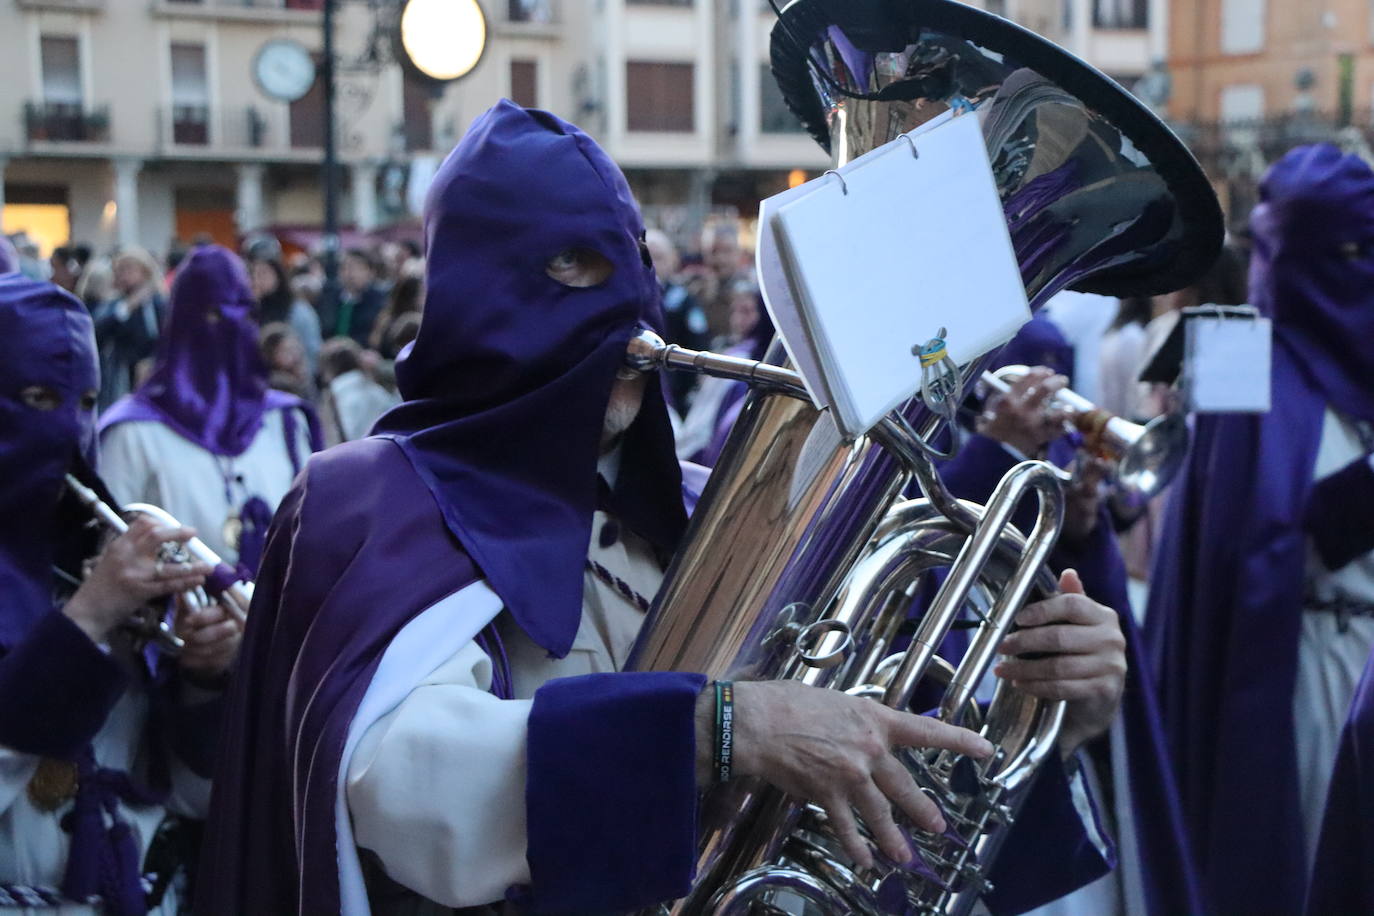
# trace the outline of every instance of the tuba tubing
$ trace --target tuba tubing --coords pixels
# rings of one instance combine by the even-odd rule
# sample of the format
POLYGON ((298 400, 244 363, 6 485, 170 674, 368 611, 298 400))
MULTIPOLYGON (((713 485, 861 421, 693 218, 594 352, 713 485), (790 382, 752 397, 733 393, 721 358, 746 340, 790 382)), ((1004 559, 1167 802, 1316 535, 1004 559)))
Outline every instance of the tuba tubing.
MULTIPOLYGON (((743 456, 726 451, 692 522, 686 550, 677 557, 627 666, 631 670, 693 670, 738 680, 787 678, 864 695, 904 709, 930 669, 947 668, 933 651, 977 589, 988 591, 989 564, 998 563, 1006 583, 961 665, 948 674, 942 715, 957 722, 973 704, 973 691, 989 667, 997 645, 1033 588, 1050 593, 1042 563, 1057 538, 1063 510, 1060 471, 1042 462, 1024 462, 1007 476, 986 509, 956 500, 945 490, 915 425, 935 422, 916 405, 886 418, 867 439, 844 446, 826 413, 812 409, 798 375, 791 369, 668 345, 643 331, 629 344, 626 363, 633 369, 677 368, 750 382, 759 389, 740 422, 767 425, 774 415, 796 429, 743 456), (950 574, 918 632, 911 652, 889 653, 905 614, 894 602, 913 553, 911 539, 933 530, 928 523, 893 536, 888 508, 913 476, 927 495, 917 509, 936 520, 948 547, 950 574), (805 503, 821 494, 816 514, 770 520, 780 538, 760 540, 758 516, 780 498, 805 503), (801 563, 817 593, 759 578, 757 565, 733 570, 733 557, 761 558, 763 565, 782 572, 801 563), (1008 524, 1013 510, 1027 496, 1040 500, 1036 526, 1027 539, 1008 524), (804 450, 813 442, 823 442, 832 461, 809 469, 804 450), (882 487, 864 486, 862 472, 876 460, 887 467, 882 487), (813 527, 818 520, 849 530, 847 543, 813 527)), ((710 792, 702 809, 698 882, 689 896, 660 911, 675 914, 736 914, 780 891, 802 896, 824 914, 888 912, 879 899, 896 891, 934 912, 963 912, 989 887, 984 873, 1039 763, 1054 745, 1063 707, 999 688, 1003 702, 982 726, 1005 740, 1000 753, 983 765, 947 753, 929 761, 910 753, 906 761, 921 785, 939 800, 959 838, 915 834, 917 845, 944 877, 936 882, 878 855, 874 871, 863 874, 832 847, 820 810, 755 781, 739 780, 710 792), (959 778, 976 780, 979 789, 971 799, 958 790, 959 778)))

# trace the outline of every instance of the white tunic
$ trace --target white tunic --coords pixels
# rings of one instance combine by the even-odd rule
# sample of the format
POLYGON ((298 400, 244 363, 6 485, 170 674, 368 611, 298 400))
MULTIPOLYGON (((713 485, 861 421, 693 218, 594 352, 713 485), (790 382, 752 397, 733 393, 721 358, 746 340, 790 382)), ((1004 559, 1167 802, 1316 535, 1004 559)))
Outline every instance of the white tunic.
MULTIPOLYGON (((74 807, 70 801, 50 813, 34 806, 26 790, 42 758, 0 746, 0 883, 59 888, 64 876, 71 837, 60 826, 61 819, 74 807)), ((138 774, 146 761, 145 730, 148 702, 145 692, 132 687, 125 692, 92 742, 96 760, 102 766, 138 774)), ((165 806, 134 807, 120 803, 121 816, 134 830, 142 861, 155 832, 168 810, 203 819, 208 813, 209 783, 172 758, 172 792, 165 806)), ((59 913, 65 916, 98 913, 96 908, 74 904, 55 909, 2 911, 6 913, 59 913)), ((175 895, 170 889, 157 913, 172 914, 178 910, 175 895)), ((120 662, 132 672, 132 653, 126 649, 119 649, 120 662)), ((130 673, 131 683, 137 683, 137 674, 130 673)))
MULTIPOLYGON (((502 614, 497 623, 510 664, 515 700, 500 700, 490 694, 492 663, 471 638, 501 611, 501 604, 483 580, 468 586, 429 608, 407 626, 387 650, 351 727, 341 767, 341 790, 346 792, 346 811, 341 802, 338 819, 342 910, 348 916, 371 913, 353 845, 375 852, 390 878, 445 907, 465 907, 502 900, 509 886, 529 883, 525 826, 525 754, 530 698, 542 684, 555 678, 618 670, 624 663, 645 615, 625 597, 590 572, 585 576, 582 622, 568 656, 556 660, 529 639, 508 615, 502 614), (454 765, 459 761, 482 761, 480 766, 454 765)), ((599 511, 594 517, 589 555, 645 597, 655 594, 663 576, 648 544, 623 528, 614 544, 602 548, 598 537, 608 517, 599 511)))
MULTIPOLYGON (((1302 615, 1293 711, 1298 759, 1299 787, 1309 865, 1314 858, 1340 733, 1362 671, 1374 644, 1374 617, 1351 617, 1342 633, 1336 613, 1305 611, 1302 615)), ((1321 599, 1330 599, 1338 591, 1357 601, 1374 603, 1374 550, 1335 571, 1326 570, 1309 542, 1306 585, 1321 599)), ((1366 453, 1354 424, 1330 409, 1325 415, 1313 480, 1320 480, 1338 471, 1366 453)))
MULTIPOLYGON (((142 502, 161 507, 183 524, 194 527, 207 546, 232 566, 239 561, 238 552, 225 542, 225 523, 251 495, 261 497, 273 512, 288 490, 297 472, 290 461, 283 429, 283 410, 266 411, 261 428, 246 451, 232 458, 217 456, 158 421, 131 421, 116 424, 102 433, 100 471, 113 496, 122 503, 142 502)), ((308 426, 303 416, 296 414, 297 453, 302 464, 311 453, 308 426)))

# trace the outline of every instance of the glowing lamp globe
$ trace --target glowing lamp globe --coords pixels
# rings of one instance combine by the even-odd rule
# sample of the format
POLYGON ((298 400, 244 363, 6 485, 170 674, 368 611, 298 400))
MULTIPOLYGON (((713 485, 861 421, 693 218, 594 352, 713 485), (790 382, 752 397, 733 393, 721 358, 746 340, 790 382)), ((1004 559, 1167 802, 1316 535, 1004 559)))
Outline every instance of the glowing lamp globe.
POLYGON ((414 74, 435 83, 445 83, 464 77, 477 66, 485 49, 487 34, 486 18, 477 0, 406 0, 399 15, 396 34, 402 64, 414 74))

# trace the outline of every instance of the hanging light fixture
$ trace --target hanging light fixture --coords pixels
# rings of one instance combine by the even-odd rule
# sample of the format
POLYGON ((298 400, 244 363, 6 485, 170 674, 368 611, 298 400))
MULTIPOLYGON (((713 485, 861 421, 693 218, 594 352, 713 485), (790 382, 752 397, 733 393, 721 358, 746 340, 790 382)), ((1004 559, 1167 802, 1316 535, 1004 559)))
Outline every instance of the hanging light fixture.
POLYGON ((487 37, 486 16, 477 0, 405 0, 401 7, 393 35, 401 64, 413 75, 434 84, 451 82, 467 75, 478 65, 484 53, 487 37))

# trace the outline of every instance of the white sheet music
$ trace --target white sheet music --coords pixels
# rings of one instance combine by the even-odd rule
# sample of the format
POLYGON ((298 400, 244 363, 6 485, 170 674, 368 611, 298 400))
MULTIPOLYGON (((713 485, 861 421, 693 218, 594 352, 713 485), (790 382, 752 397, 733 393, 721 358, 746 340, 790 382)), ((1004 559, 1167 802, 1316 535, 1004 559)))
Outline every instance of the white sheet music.
POLYGON ((965 115, 875 149, 840 169, 766 202, 762 210, 770 247, 760 244, 760 269, 776 324, 817 402, 834 407, 841 427, 847 436, 859 436, 921 387, 920 362, 912 352, 945 328, 949 355, 961 365, 1008 340, 1031 315, 976 116, 965 115), (785 276, 789 295, 779 294, 778 272, 785 276))
POLYGON ((1184 385, 1190 410, 1200 413, 1231 412, 1269 412, 1271 405, 1272 326, 1269 319, 1264 317, 1242 318, 1186 314, 1185 335, 1184 385))

